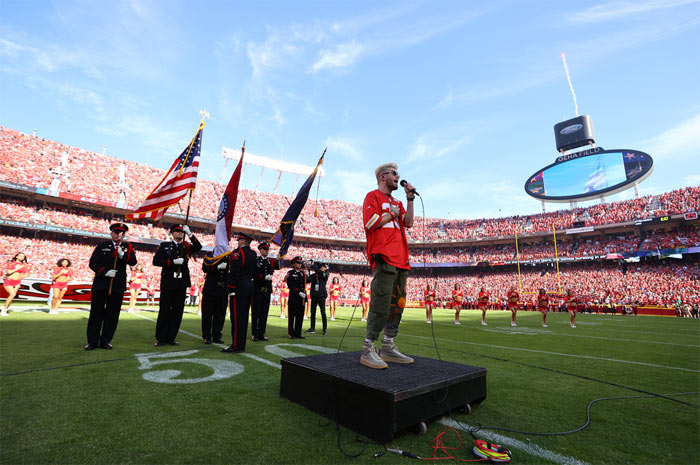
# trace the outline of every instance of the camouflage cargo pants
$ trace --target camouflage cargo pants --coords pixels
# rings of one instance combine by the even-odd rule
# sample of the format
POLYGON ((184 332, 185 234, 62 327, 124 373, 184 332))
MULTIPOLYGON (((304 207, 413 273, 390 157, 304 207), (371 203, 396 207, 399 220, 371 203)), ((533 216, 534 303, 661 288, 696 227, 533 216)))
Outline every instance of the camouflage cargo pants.
POLYGON ((366 338, 373 341, 378 339, 380 332, 384 329, 384 336, 394 338, 397 334, 405 304, 406 288, 406 282, 408 275, 408 270, 400 269, 386 263, 381 258, 377 256, 371 287, 371 294, 366 334, 366 338))

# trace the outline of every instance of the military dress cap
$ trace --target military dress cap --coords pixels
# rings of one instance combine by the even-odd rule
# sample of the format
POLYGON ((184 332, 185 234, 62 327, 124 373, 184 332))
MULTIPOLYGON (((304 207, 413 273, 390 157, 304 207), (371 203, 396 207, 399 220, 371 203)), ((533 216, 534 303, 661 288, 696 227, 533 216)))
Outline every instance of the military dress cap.
POLYGON ((239 232, 237 236, 237 239, 240 240, 244 240, 253 241, 254 239, 253 237, 248 234, 244 232, 239 232))
POLYGON ((173 224, 170 228, 170 233, 177 232, 184 232, 183 225, 179 224, 173 224))
POLYGON ((303 263, 303 260, 301 256, 297 256, 292 259, 292 264, 297 263, 303 263))
POLYGON ((127 225, 123 223, 118 222, 110 225, 109 229, 112 231, 121 232, 125 232, 129 229, 127 225))
POLYGON ((261 241, 258 245, 258 249, 270 249, 270 243, 266 241, 261 241))

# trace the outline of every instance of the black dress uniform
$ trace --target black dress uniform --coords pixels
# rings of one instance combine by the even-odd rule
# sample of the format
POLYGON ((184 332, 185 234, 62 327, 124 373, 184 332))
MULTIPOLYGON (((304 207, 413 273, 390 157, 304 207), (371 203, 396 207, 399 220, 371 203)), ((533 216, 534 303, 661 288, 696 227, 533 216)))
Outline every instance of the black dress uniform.
MULTIPOLYGON (((161 267, 161 279, 159 312, 156 325, 156 345, 170 344, 176 345, 175 339, 178 334, 183 314, 187 288, 191 285, 191 281, 188 266, 189 257, 201 250, 202 246, 194 234, 190 235, 191 244, 184 240, 180 243, 173 241, 166 241, 161 243, 153 258, 153 265, 161 267), (181 265, 177 265, 172 262, 177 258, 181 258, 185 260, 181 265)), ((170 228, 171 233, 184 230, 181 225, 175 225, 170 228)))
POLYGON ((325 264, 314 264, 314 272, 309 278, 311 285, 310 293, 311 299, 311 306, 310 310, 311 316, 311 324, 309 330, 306 332, 315 332, 316 311, 316 307, 319 307, 322 319, 323 334, 325 335, 327 330, 327 319, 325 309, 325 303, 328 295, 326 286, 329 275, 325 264))
MULTIPOLYGON (((92 291, 90 313, 87 326, 87 338, 88 344, 84 349, 91 350, 97 347, 111 349, 111 341, 116 330, 127 281, 126 265, 135 266, 137 261, 132 245, 125 242, 116 243, 111 240, 96 245, 89 262, 90 269, 96 273, 92 285, 92 291), (116 270, 116 276, 109 277, 105 274, 111 270, 116 270), (121 249, 123 253, 121 258, 117 247, 121 249)), ((110 226, 111 232, 124 233, 129 229, 124 223, 116 223, 110 226)))
MULTIPOLYGON (((305 294, 306 274, 303 269, 292 269, 287 274, 285 280, 289 289, 288 310, 288 333, 291 338, 304 338, 301 333, 303 321, 304 307, 307 297, 305 294)), ((302 263, 301 257, 295 257, 291 263, 302 263)))
POLYGON ((222 339, 222 330, 225 322, 226 310, 228 303, 228 290, 227 286, 228 268, 228 256, 224 256, 220 261, 209 264, 206 259, 201 269, 206 273, 204 286, 202 292, 202 338, 205 343, 224 343, 222 339), (223 269, 218 268, 220 264, 226 265, 223 269))
MULTIPOLYGON (((272 281, 266 279, 266 276, 271 276, 275 270, 280 270, 280 261, 274 258, 264 257, 262 255, 257 257, 256 268, 256 272, 253 283, 253 296, 251 312, 252 337, 253 341, 264 341, 268 340, 265 336, 266 326, 268 317, 272 287, 272 281)), ((261 242, 258 247, 261 250, 269 250, 270 246, 268 242, 261 242)))
MULTIPOLYGON (((245 350, 250 309, 253 290, 253 277, 256 271, 256 260, 257 256, 249 246, 245 245, 234 250, 229 256, 229 267, 228 284, 230 316, 232 327, 232 344, 223 352, 244 352, 245 350)), ((250 237, 240 233, 239 238, 243 236, 250 237)))

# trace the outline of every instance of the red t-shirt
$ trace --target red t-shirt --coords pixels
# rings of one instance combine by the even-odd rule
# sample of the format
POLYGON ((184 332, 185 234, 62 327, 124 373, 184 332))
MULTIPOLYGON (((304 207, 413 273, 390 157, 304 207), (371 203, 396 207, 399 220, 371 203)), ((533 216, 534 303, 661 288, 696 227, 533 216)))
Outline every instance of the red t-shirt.
POLYGON ((390 265, 403 269, 410 269, 407 238, 405 233, 403 217, 406 212, 401 202, 389 195, 383 193, 377 189, 367 194, 363 206, 363 215, 364 227, 367 239, 367 255, 372 268, 377 267, 373 255, 379 255, 390 265), (382 214, 390 212, 390 206, 398 206, 400 213, 398 217, 379 228, 375 226, 381 221, 382 214))

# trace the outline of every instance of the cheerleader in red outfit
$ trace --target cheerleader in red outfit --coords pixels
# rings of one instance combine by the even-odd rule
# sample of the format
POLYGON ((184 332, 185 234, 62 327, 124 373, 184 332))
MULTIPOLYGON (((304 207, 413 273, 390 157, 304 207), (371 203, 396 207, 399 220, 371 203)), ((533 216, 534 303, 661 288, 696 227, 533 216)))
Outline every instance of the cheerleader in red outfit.
POLYGON ((371 289, 368 285, 367 280, 363 280, 361 285, 360 292, 360 301, 362 309, 362 322, 366 322, 368 312, 371 293, 371 289))
MULTIPOLYGON (((305 301, 304 310, 304 320, 308 320, 310 316, 310 311, 311 301, 310 297, 305 301)), ((305 285, 305 292, 307 296, 310 296, 311 290, 311 284, 312 283, 308 282, 305 285)))
POLYGON ((335 317, 340 296, 342 288, 339 282, 339 277, 334 277, 331 285, 329 290, 330 298, 330 309, 331 321, 335 321, 335 317))
POLYGON ((580 299, 576 296, 574 294, 572 290, 568 288, 564 301, 570 316, 570 324, 572 328, 576 328, 576 314, 579 309, 580 299))
POLYGON ((432 312, 435 306, 436 297, 436 293, 431 284, 427 284, 426 289, 424 292, 424 298, 426 313, 426 323, 431 324, 432 322, 432 312))
POLYGON ((287 281, 283 281, 280 286, 280 318, 285 319, 287 311, 289 294, 289 288, 286 282, 287 281))
POLYGON ((129 281, 129 285, 130 299, 128 312, 133 313, 135 309, 136 302, 142 286, 146 283, 146 275, 143 270, 143 267, 138 263, 132 270, 129 281))
POLYGON ((486 313, 489 303, 489 294, 483 286, 482 286, 478 295, 478 306, 482 312, 482 319, 481 324, 485 326, 488 324, 485 321, 486 313))
POLYGON ((29 267, 25 253, 19 252, 7 264, 5 271, 3 285, 8 294, 5 304, 0 316, 8 316, 9 306, 16 296, 19 290, 21 284, 21 280, 29 275, 29 267))
POLYGON ((537 297, 537 305, 538 311, 542 312, 542 326, 547 327, 546 321, 549 305, 549 298, 546 293, 545 289, 541 288, 537 297))
POLYGON ((453 308, 455 311, 455 325, 460 325, 460 312, 462 307, 462 303, 464 298, 464 292, 462 291, 459 283, 456 283, 452 292, 452 300, 453 308))
POLYGON ((516 290, 515 286, 511 286, 510 290, 507 295, 507 305, 509 309, 512 313, 511 326, 517 326, 516 321, 519 299, 520 297, 518 292, 516 290))
POLYGON ((72 264, 70 260, 66 258, 61 258, 56 264, 56 266, 53 271, 52 280, 53 297, 50 314, 57 314, 63 298, 67 290, 68 284, 73 278, 74 274, 71 266, 72 264))

